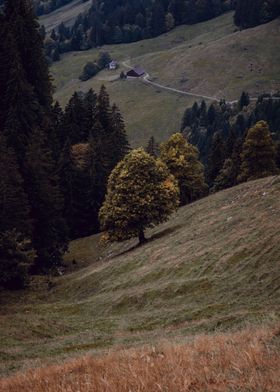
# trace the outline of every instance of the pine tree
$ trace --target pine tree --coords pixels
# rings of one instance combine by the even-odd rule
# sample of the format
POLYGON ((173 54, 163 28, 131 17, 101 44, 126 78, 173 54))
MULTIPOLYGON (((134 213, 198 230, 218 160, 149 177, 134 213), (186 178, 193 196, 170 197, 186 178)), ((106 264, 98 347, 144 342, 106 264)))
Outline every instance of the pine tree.
POLYGON ((48 147, 46 139, 43 132, 37 129, 32 133, 26 154, 25 170, 29 173, 25 178, 26 188, 28 193, 31 209, 31 215, 34 227, 32 240, 37 253, 36 266, 39 271, 45 272, 60 265, 63 253, 66 251, 68 243, 67 232, 67 228, 62 215, 63 207, 63 199, 59 187, 59 181, 55 173, 55 166, 50 149, 48 147))
POLYGON ((239 178, 238 178, 240 182, 247 181, 264 177, 275 174, 277 173, 276 160, 276 152, 275 145, 272 139, 268 125, 265 121, 260 121, 251 128, 249 130, 242 148, 241 159, 241 170, 239 178))
POLYGON ((129 152, 130 147, 127 138, 124 121, 122 116, 117 106, 114 103, 111 110, 110 121, 110 136, 109 136, 112 146, 111 167, 114 168, 119 161, 123 159, 125 155, 129 152))
POLYGON ((30 237, 32 230, 32 223, 30 217, 30 208, 27 195, 25 194, 23 179, 20 173, 15 152, 7 146, 6 142, 3 136, 0 136, 0 232, 10 231, 14 229, 18 232, 30 237))
POLYGON ((10 41, 10 37, 9 26, 4 17, 0 11, 0 37, 3 37, 0 40, 0 99, 0 132, 3 131, 7 112, 6 98, 7 82, 9 71, 10 64, 9 63, 9 56, 7 55, 9 48, 10 41))
POLYGON ((238 107, 240 111, 245 107, 249 105, 250 103, 250 99, 249 94, 243 91, 238 103, 238 107))
POLYGON ((31 242, 15 230, 9 230, 11 231, 0 232, 0 286, 1 286, 7 289, 17 290, 26 287, 28 283, 28 272, 34 261, 36 253, 32 248, 31 242))
POLYGON ((222 168, 219 173, 214 182, 214 184, 212 188, 211 189, 212 192, 216 192, 220 190, 226 189, 232 187, 237 184, 237 180, 238 172, 235 165, 233 159, 229 158, 225 160, 225 161, 222 168))
POLYGON ((44 55, 43 46, 43 40, 39 30, 39 24, 33 10, 33 6, 30 0, 5 0, 5 5, 4 10, 7 21, 10 26, 17 46, 17 50, 19 54, 19 58, 29 85, 33 87, 35 95, 40 105, 42 105, 46 110, 50 109, 52 98, 52 88, 46 59, 44 55))
POLYGON ((87 123, 87 119, 84 101, 83 97, 76 92, 75 92, 71 98, 66 106, 64 114, 61 125, 60 136, 60 140, 69 140, 71 144, 75 144, 87 141, 89 134, 90 127, 87 123))
POLYGON ((21 65, 20 59, 12 32, 8 30, 5 39, 6 45, 3 57, 8 65, 8 69, 5 78, 5 85, 3 95, 5 117, 3 122, 2 129, 7 139, 8 145, 14 148, 18 156, 19 160, 23 159, 26 144, 34 126, 38 125, 40 121, 41 111, 35 96, 31 85, 27 82, 25 73, 21 65))
POLYGON ((106 199, 100 211, 99 215, 102 229, 106 231, 106 238, 111 241, 120 241, 138 236, 140 244, 145 241, 144 230, 167 220, 169 215, 176 210, 178 203, 178 190, 175 179, 169 172, 165 164, 160 161, 153 158, 142 149, 138 149, 131 152, 118 164, 111 174, 109 179, 106 199))
POLYGON ((210 187, 212 187, 215 180, 223 166, 225 158, 225 148, 223 140, 220 133, 216 132, 214 135, 211 145, 208 158, 207 175, 207 181, 210 187))
POLYGON ((170 139, 166 142, 161 144, 160 149, 160 158, 167 166, 170 171, 178 181, 180 192, 180 199, 181 205, 191 202, 204 195, 207 191, 207 186, 204 177, 204 167, 198 157, 199 153, 196 147, 188 143, 181 133, 176 133, 170 137, 170 139))
POLYGON ((151 136, 146 147, 145 151, 152 156, 156 158, 157 157, 159 156, 159 144, 156 142, 154 137, 152 136, 151 136))

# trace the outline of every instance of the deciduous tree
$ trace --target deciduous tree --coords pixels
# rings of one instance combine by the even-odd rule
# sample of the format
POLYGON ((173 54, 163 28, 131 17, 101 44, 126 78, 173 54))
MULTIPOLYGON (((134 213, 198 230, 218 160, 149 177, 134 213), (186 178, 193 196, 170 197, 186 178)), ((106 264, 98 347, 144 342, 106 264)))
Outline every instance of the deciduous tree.
POLYGON ((207 187, 204 176, 204 167, 199 160, 199 154, 197 148, 189 143, 187 141, 182 134, 178 133, 172 135, 168 141, 160 145, 160 157, 165 164, 166 164, 170 171, 178 181, 180 192, 180 201, 182 205, 195 200, 203 195, 207 192, 207 187))
POLYGON ((118 164, 109 177, 107 195, 99 215, 102 229, 106 231, 106 239, 113 241, 120 241, 138 236, 140 244, 145 241, 144 230, 167 220, 170 214, 175 211, 178 205, 178 190, 177 183, 164 163, 152 157, 142 149, 138 149, 131 152, 118 164))
POLYGON ((239 178, 239 182, 252 180, 272 175, 277 173, 276 158, 276 150, 275 145, 272 139, 268 125, 265 121, 260 121, 253 126, 253 127, 249 129, 244 143, 242 148, 241 159, 241 172, 239 178))

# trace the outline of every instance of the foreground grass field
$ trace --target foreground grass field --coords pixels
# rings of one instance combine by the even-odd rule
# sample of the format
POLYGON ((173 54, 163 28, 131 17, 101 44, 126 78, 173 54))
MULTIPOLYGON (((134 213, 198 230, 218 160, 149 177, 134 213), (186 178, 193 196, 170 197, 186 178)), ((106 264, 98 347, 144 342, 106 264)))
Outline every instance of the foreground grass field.
POLYGON ((55 362, 85 353, 101 353, 112 347, 116 349, 154 343, 164 338, 176 342, 188 339, 194 334, 219 332, 239 329, 249 324, 276 324, 280 317, 280 203, 280 176, 243 184, 208 197, 181 209, 166 223, 148 232, 149 242, 139 248, 134 240, 101 248, 98 235, 73 242, 65 259, 70 271, 57 279, 35 278, 32 288, 21 293, 1 294, 0 356, 2 374, 55 362))
POLYGON ((216 334, 212 336, 197 336, 186 343, 179 345, 161 344, 155 347, 148 347, 111 353, 101 357, 84 357, 62 365, 32 371, 1 381, 0 386, 2 392, 28 392, 32 391, 41 392, 131 392, 152 392, 165 391, 174 392, 193 391, 238 392, 243 391, 278 392, 280 388, 280 353, 276 346, 279 342, 280 324, 278 327, 270 328, 249 329, 231 334, 216 334))
POLYGON ((141 81, 123 81, 117 80, 121 70, 128 70, 121 64, 124 60, 133 65, 140 64, 149 73, 154 81, 167 86, 198 94, 230 100, 238 99, 244 89, 254 96, 264 92, 276 91, 280 89, 280 52, 279 19, 265 25, 242 31, 237 31, 233 23, 233 13, 229 13, 212 20, 192 26, 181 26, 168 33, 156 38, 130 44, 110 45, 84 52, 74 52, 64 55, 61 61, 53 65, 51 69, 56 87, 55 98, 65 105, 74 91, 87 91, 90 87, 98 91, 102 83, 106 85, 112 99, 120 108, 124 116, 130 141, 133 146, 146 145, 148 138, 153 135, 161 142, 170 134, 179 129, 183 111, 197 99, 146 85, 141 81), (78 78, 85 64, 96 59, 100 51, 108 51, 112 57, 120 62, 121 66, 117 71, 103 71, 87 82, 80 82, 78 78))

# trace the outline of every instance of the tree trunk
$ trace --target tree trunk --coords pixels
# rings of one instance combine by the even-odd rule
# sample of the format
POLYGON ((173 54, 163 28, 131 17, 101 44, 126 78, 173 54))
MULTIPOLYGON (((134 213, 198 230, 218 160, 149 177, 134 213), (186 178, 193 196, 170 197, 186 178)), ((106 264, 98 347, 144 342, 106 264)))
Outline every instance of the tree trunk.
POLYGON ((140 228, 138 236, 139 240, 139 243, 142 244, 146 242, 145 233, 144 235, 144 231, 145 230, 141 229, 140 228))

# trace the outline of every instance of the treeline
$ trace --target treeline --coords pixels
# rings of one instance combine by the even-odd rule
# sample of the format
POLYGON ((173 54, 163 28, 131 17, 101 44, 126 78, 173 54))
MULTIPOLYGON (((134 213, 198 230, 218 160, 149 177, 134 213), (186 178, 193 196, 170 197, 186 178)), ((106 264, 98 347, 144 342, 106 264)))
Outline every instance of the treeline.
POLYGON ((62 23, 58 28, 56 32, 52 32, 52 42, 47 42, 53 49, 58 48, 59 52, 86 50, 93 47, 109 44, 128 43, 157 36, 172 29, 176 26, 183 24, 192 24, 210 19, 232 9, 234 5, 234 1, 224 0, 154 0, 108 0, 104 1, 96 0, 88 12, 84 15, 79 15, 73 27, 69 28, 62 23))
MULTIPOLYGON (((220 189, 215 182, 223 170, 227 170, 225 166, 234 164, 235 167, 227 167, 228 170, 232 170, 232 177, 227 186, 234 186, 238 181, 238 176, 240 173, 240 155, 242 150, 242 146, 247 136, 249 130, 259 121, 265 121, 272 138, 275 151, 275 162, 280 168, 280 95, 270 96, 269 94, 260 96, 256 102, 250 104, 250 98, 248 94, 243 92, 239 100, 238 104, 230 105, 222 101, 219 103, 213 103, 208 108, 204 100, 200 104, 196 103, 192 107, 186 110, 183 117, 181 129, 184 135, 186 135, 190 142, 197 146, 200 152, 200 157, 205 166, 207 182, 210 188, 220 189)), ((219 186, 227 187, 225 184, 219 186)))
POLYGON ((236 9, 234 19, 236 25, 245 28, 253 27, 270 21, 274 19, 280 15, 280 0, 236 0, 236 9))
POLYGON ((35 13, 39 16, 46 14, 48 14, 57 9, 73 1, 74 0, 33 0, 35 13))
POLYGON ((0 117, 0 286, 11 288, 19 288, 24 286, 30 272, 45 273, 55 270, 61 265, 63 255, 67 249, 69 240, 78 236, 94 233, 99 230, 98 211, 104 198, 108 176, 115 165, 127 152, 129 148, 121 114, 116 106, 110 104, 109 97, 103 86, 98 95, 91 91, 84 95, 74 94, 63 112, 52 100, 52 88, 38 24, 28 0, 6 0, 4 13, 0 15, 0 117))

